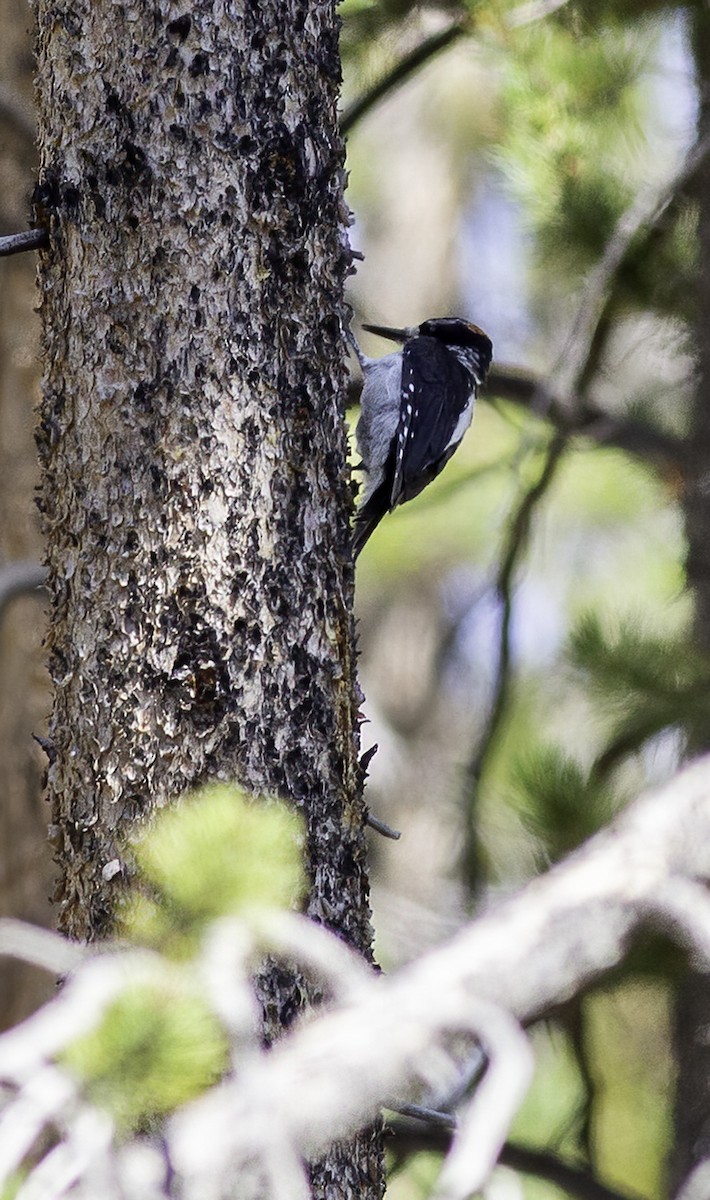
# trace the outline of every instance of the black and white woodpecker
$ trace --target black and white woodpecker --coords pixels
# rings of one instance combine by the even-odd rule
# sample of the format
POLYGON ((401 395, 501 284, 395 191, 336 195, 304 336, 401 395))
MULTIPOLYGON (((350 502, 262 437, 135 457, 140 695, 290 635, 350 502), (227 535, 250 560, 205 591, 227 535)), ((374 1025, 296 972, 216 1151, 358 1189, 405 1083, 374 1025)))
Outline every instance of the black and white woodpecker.
POLYGON ((398 505, 413 499, 440 473, 457 448, 471 422, 478 389, 483 385, 492 359, 492 342, 479 327, 456 318, 435 318, 411 328, 399 329, 364 324, 363 329, 403 344, 402 349, 378 359, 368 358, 352 340, 364 377, 361 399, 361 413, 356 429, 357 446, 368 479, 355 518, 353 537, 354 556, 358 555, 381 519, 398 505))

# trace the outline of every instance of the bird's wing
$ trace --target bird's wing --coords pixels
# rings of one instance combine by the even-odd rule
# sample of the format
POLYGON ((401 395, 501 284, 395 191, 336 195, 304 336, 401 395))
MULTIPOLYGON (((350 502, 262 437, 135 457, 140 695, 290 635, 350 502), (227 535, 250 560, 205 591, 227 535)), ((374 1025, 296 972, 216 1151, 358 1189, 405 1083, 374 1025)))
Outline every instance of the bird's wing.
POLYGON ((395 440, 395 466, 390 497, 390 507, 413 498, 438 474, 455 449, 451 440, 461 417, 471 402, 473 385, 471 377, 453 353, 434 337, 418 337, 405 344, 402 354, 400 417, 395 440))

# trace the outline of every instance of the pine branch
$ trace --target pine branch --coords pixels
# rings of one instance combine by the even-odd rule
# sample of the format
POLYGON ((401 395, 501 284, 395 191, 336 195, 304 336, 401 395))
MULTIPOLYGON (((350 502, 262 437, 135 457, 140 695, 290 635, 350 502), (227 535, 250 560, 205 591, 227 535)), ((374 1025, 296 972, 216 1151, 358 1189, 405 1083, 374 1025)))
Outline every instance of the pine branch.
POLYGON ((488 376, 487 389, 490 396, 508 400, 530 411, 544 410, 544 414, 557 428, 566 427, 573 433, 599 444, 620 449, 664 469, 680 464, 683 456, 683 441, 639 420, 611 415, 578 395, 551 395, 543 378, 523 368, 502 364, 493 366, 488 376))
MULTIPOLYGON (((488 1017, 504 1012, 525 1026, 585 989, 624 960, 634 933, 650 923, 681 940, 705 969, 710 961, 710 900, 701 881, 710 879, 710 758, 706 757, 627 809, 620 818, 567 860, 466 927, 456 938, 391 977, 364 983, 350 1002, 310 1021, 222 1086, 176 1114, 166 1131, 170 1145, 179 1148, 179 1169, 188 1174, 196 1197, 209 1179, 233 1178, 240 1165, 273 1151, 275 1136, 306 1157, 370 1120, 381 1104, 420 1096, 422 1085, 436 1090, 447 1071, 447 1037, 477 1033, 490 1061, 488 1017)), ((490 1148, 501 1127, 492 1106, 479 1110, 477 1127, 468 1126, 462 1142, 480 1164, 480 1143, 490 1148)), ((451 1191, 457 1200, 476 1191, 485 1182, 472 1168, 467 1192, 451 1191)))

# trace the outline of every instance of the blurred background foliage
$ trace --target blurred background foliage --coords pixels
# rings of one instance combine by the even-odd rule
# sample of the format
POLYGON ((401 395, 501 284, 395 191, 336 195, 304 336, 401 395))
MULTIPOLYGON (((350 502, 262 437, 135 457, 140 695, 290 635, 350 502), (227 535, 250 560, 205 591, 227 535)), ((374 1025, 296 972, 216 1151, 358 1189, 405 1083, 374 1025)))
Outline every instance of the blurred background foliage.
MULTIPOLYGON (((708 726, 710 661, 694 627, 692 590, 687 586, 684 481, 686 447, 693 437, 699 216, 696 180, 688 159, 695 142, 701 90, 694 50, 695 7, 638 0, 434 3, 399 0, 343 0, 344 105, 354 246, 365 255, 350 288, 355 331, 360 321, 409 326, 431 316, 458 314, 479 323, 494 340, 494 371, 464 445, 425 495, 384 521, 359 562, 357 598, 365 711, 363 746, 380 746, 370 766, 368 801, 375 814, 403 832, 400 842, 373 841, 375 922, 380 960, 390 968, 455 930, 466 914, 568 854, 643 788, 668 777, 708 726)), ((517 1141, 576 1163, 625 1195, 665 1195, 676 1069, 669 1032, 679 958, 656 941, 638 951, 626 972, 535 1029, 539 1072, 516 1129, 517 1141)), ((391 1195, 406 1200, 429 1194, 434 1168, 430 1152, 399 1157, 391 1195)), ((493 1183, 492 1196, 550 1198, 560 1189, 505 1167, 493 1183)), ((367 353, 386 353, 388 344, 363 334, 367 353)))

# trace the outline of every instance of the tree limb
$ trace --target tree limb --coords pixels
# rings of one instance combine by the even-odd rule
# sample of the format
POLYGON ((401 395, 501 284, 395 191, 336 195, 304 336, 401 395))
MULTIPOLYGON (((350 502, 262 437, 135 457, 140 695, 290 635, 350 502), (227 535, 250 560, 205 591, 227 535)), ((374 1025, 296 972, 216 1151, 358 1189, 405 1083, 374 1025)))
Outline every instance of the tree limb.
MULTIPOLYGON (((441 1075, 443 1049, 451 1032, 470 1027, 473 999, 502 1008, 524 1025, 583 990, 622 961, 634 933, 650 920, 674 934, 683 927, 684 900, 674 908, 671 921, 664 920, 677 881, 682 894, 689 879, 710 880, 710 757, 704 757, 661 788, 631 805, 616 822, 564 862, 465 928, 454 940, 387 979, 379 978, 364 986, 358 1000, 313 1020, 308 1026, 290 1035, 240 1075, 176 1115, 168 1131, 173 1163, 185 1180, 185 1200, 199 1196, 207 1178, 231 1176, 255 1151, 255 1139, 272 1145, 274 1129, 303 1155, 318 1154, 331 1140, 343 1137, 373 1118, 381 1104, 416 1096, 418 1082, 441 1075)), ((705 943, 710 948, 710 916, 704 913, 705 943)), ((710 963, 707 950, 701 960, 705 970, 710 963)), ((697 929, 690 939, 698 950, 697 929)))
MULTIPOLYGON (((612 415, 581 397, 568 395, 559 399, 549 395, 545 407, 545 416, 557 427, 565 426, 590 441, 620 449, 663 468, 680 465, 683 454, 683 441, 655 427, 634 418, 612 415)), ((542 378, 523 368, 503 364, 493 365, 488 377, 487 390, 489 395, 510 401, 534 412, 546 387, 542 378)))
POLYGON ((49 245, 49 235, 47 230, 43 228, 37 228, 14 234, 0 237, 0 257, 10 256, 27 251, 45 248, 49 245))

